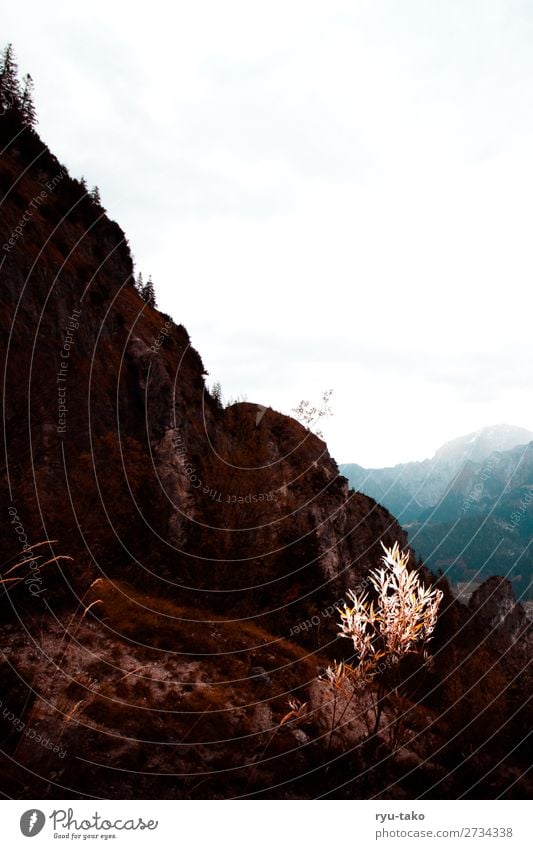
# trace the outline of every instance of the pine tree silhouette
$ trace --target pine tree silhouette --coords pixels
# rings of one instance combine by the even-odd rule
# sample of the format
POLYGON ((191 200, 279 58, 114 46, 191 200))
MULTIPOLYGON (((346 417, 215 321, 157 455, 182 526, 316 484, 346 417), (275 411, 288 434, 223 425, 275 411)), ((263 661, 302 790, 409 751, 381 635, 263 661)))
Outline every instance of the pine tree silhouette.
POLYGON ((2 53, 2 60, 0 74, 0 106, 2 114, 9 110, 13 109, 20 112, 21 108, 21 98, 20 85, 18 79, 18 67, 15 58, 12 44, 8 44, 4 49, 2 53))
POLYGON ((28 72, 23 79, 24 85, 21 104, 21 111, 22 121, 24 125, 33 128, 37 122, 36 112, 33 100, 33 96, 34 84, 31 76, 28 72))
POLYGON ((101 199, 99 190, 98 186, 95 185, 90 192, 90 196, 95 204, 101 206, 101 199))
POLYGON ((142 292, 142 296, 145 302, 152 307, 156 308, 155 288, 152 279, 150 275, 146 284, 143 288, 142 292))
POLYGON ((143 294, 144 286, 143 277, 141 272, 140 271, 135 281, 135 287, 140 295, 144 298, 143 294))
POLYGON ((217 381, 212 387, 211 394, 216 403, 216 404, 219 409, 223 409, 223 400, 221 384, 217 381))

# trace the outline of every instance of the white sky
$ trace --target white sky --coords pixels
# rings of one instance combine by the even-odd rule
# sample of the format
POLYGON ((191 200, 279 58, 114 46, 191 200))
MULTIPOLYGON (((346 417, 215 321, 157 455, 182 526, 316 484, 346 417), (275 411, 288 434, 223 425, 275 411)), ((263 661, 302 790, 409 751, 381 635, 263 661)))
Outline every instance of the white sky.
POLYGON ((186 326, 214 382, 220 379, 225 397, 241 396, 289 413, 302 397, 317 401, 323 389, 332 388, 334 417, 321 426, 335 459, 377 466, 430 456, 443 441, 486 425, 505 421, 533 429, 531 352, 533 167, 533 5, 525 0, 320 0, 129 2, 26 2, 3 6, 1 42, 13 41, 21 70, 34 75, 40 134, 71 172, 99 185, 104 205, 126 231, 140 271, 153 275, 160 307, 186 326))

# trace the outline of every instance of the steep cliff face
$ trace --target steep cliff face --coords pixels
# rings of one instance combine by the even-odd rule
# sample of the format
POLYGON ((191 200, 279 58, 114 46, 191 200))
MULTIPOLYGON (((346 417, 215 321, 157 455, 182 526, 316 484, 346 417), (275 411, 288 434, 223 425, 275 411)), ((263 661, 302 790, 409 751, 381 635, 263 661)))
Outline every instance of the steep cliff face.
MULTIPOLYGON (((124 234, 70 177, 34 134, 10 135, 14 128, 4 126, 1 189, 4 197, 2 220, 2 335, 7 342, 5 357, 6 484, 32 542, 55 539, 54 552, 75 556, 77 565, 54 577, 54 567, 47 571, 51 598, 70 580, 80 593, 108 566, 187 603, 203 602, 224 612, 241 611, 254 599, 254 614, 267 616, 270 609, 283 607, 285 621, 296 617, 302 595, 320 605, 333 600, 379 557, 379 540, 404 539, 398 525, 385 511, 362 496, 350 494, 323 442, 294 421, 268 410, 258 423, 256 405, 242 404, 220 410, 205 389, 203 365, 185 330, 144 303, 132 285, 132 262, 124 234)), ((13 554, 18 542, 9 531, 4 543, 13 554)))
POLYGON ((533 632, 533 628, 522 605, 516 601, 511 582, 507 579, 497 576, 492 576, 485 581, 472 595, 469 601, 468 608, 472 615, 473 623, 483 631, 492 633, 494 639, 507 649, 517 643, 527 655, 533 632))
MULTIPOLYGON (((361 721, 350 707, 343 725, 333 733, 335 698, 317 679, 318 671, 335 657, 347 656, 350 642, 337 640, 335 604, 379 562, 381 543, 407 542, 395 518, 371 499, 349 490, 323 442, 295 421, 269 409, 261 416, 254 404, 236 404, 223 410, 206 390, 204 367, 184 328, 144 303, 133 286, 131 255, 123 232, 68 174, 33 131, 23 130, 9 114, 0 116, 1 267, 4 457, 1 485, 3 585, 2 617, 4 753, 0 767, 1 785, 20 797, 301 795, 379 793, 402 796, 416 791, 392 766, 369 773, 360 748, 361 721)), ((443 581, 447 604, 434 646, 446 661, 468 613, 451 598, 443 581)), ((443 731, 418 733, 410 751, 422 770, 417 781, 424 786, 429 748, 438 752, 443 731)), ((444 695, 430 676, 425 711, 436 711, 444 695)), ((413 729, 424 714, 412 706, 413 729)))

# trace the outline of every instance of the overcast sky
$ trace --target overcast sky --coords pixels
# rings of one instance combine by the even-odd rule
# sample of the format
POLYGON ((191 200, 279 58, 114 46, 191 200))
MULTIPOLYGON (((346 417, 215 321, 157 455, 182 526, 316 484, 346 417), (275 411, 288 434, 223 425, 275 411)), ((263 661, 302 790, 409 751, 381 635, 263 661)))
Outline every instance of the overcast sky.
POLYGON ((153 275, 160 307, 186 326, 213 380, 220 380, 225 398, 239 396, 288 412, 303 398, 318 400, 322 390, 333 388, 333 417, 321 426, 335 459, 377 466, 430 456, 443 441, 488 424, 506 422, 533 428, 531 355, 533 243, 533 4, 524 0, 321 0, 126 2, 81 3, 27 0, 22 4, 4 4, 1 40, 14 43, 21 70, 34 75, 40 134, 72 174, 99 185, 103 204, 127 232, 138 270, 153 275))

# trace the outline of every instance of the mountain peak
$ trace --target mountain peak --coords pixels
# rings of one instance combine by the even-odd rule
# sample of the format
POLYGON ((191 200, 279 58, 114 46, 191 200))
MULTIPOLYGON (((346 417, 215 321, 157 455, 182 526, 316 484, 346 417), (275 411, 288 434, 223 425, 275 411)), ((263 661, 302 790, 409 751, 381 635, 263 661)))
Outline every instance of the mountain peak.
POLYGON ((467 460, 480 463, 495 451, 504 451, 509 450, 521 444, 525 444, 533 440, 533 433, 524 427, 506 424, 497 424, 484 427, 478 430, 456 438, 445 443, 434 453, 433 462, 459 464, 467 460))
POLYGON ((439 502, 458 473, 467 463, 482 464, 495 452, 504 452, 533 441, 533 432, 519 426, 504 424, 488 426, 446 442, 436 451, 432 458, 380 469, 366 469, 354 464, 341 464, 340 470, 348 479, 352 487, 374 498, 406 523, 419 516, 421 509, 431 507, 439 502))

